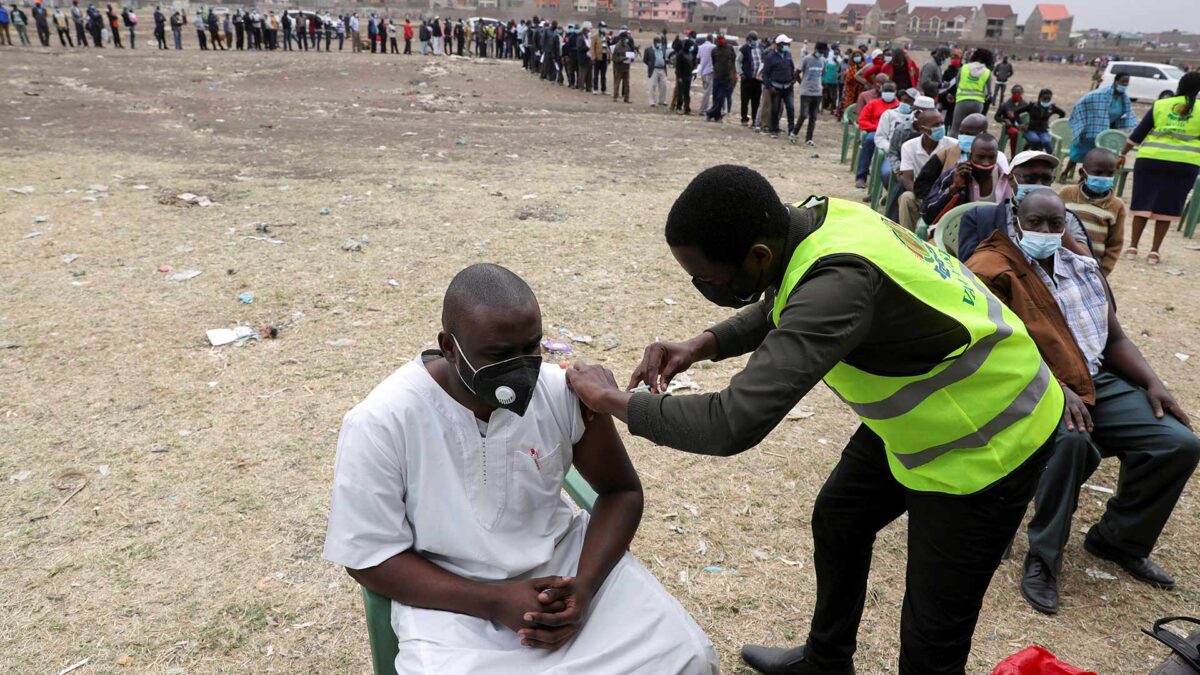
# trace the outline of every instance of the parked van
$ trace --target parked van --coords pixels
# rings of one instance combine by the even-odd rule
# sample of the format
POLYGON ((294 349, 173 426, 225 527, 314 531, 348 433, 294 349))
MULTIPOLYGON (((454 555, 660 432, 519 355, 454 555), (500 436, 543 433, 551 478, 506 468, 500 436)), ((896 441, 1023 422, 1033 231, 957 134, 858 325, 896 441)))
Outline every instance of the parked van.
POLYGON ((1152 102, 1164 96, 1174 96, 1180 79, 1184 74, 1182 70, 1175 66, 1164 64, 1145 62, 1122 61, 1109 63, 1101 81, 1101 86, 1107 86, 1112 84, 1117 74, 1130 74, 1130 79, 1127 94, 1134 101, 1147 101, 1152 102))

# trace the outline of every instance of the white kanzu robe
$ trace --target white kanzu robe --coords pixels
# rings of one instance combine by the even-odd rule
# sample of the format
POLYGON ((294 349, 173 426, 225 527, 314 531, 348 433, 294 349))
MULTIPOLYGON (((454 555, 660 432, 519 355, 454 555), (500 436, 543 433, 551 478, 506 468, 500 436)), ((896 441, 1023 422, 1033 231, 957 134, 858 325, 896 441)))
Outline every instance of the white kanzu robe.
MULTIPOLYGON (((523 417, 502 409, 493 412, 483 436, 474 414, 457 403, 433 380, 423 363, 438 354, 426 353, 394 372, 345 416, 339 437, 332 502, 324 551, 326 560, 354 569, 369 568, 410 549, 454 574, 482 582, 499 582, 553 575, 575 575, 589 517, 574 513, 560 488, 572 461, 572 448, 585 431, 578 400, 569 389, 559 366, 543 365, 532 403, 523 417)), ((632 555, 625 553, 594 598, 582 630, 568 644, 553 652, 521 646, 516 634, 503 625, 457 613, 411 607, 392 601, 392 625, 400 641, 396 670, 402 674, 617 675, 623 673, 707 675, 718 673, 718 661, 712 644, 684 609, 632 555)))

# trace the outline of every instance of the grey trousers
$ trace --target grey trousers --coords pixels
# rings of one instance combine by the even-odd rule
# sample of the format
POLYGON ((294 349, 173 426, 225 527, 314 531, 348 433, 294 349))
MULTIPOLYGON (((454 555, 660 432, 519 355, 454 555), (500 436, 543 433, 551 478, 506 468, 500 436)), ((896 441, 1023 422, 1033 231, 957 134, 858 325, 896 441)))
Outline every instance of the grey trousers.
POLYGON ((1090 409, 1094 425, 1093 432, 1070 432, 1060 423, 1054 452, 1040 481, 1035 498, 1035 512, 1028 527, 1029 551, 1043 560, 1056 573, 1061 568, 1063 551, 1071 532, 1071 520, 1078 503, 1080 487, 1105 457, 1118 457, 1122 463, 1115 495, 1108 500, 1106 511, 1092 532, 1112 547, 1136 558, 1149 556, 1180 495, 1200 459, 1200 439, 1167 412, 1162 419, 1156 419, 1143 390, 1105 370, 1094 376, 1097 393, 1096 405, 1090 409))
POLYGON ((963 101, 955 103, 953 118, 951 126, 947 133, 948 136, 957 137, 959 127, 963 119, 971 114, 978 113, 982 113, 984 109, 984 103, 976 101, 963 101))

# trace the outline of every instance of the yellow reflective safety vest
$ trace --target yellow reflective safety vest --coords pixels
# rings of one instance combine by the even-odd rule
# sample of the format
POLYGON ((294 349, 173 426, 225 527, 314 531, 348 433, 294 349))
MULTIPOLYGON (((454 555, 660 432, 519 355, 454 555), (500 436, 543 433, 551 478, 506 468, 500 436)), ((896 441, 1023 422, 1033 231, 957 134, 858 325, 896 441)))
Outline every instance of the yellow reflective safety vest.
POLYGON ((979 77, 973 77, 969 72, 970 64, 965 64, 960 68, 955 98, 955 102, 976 101, 981 103, 985 102, 986 92, 985 85, 991 75, 990 69, 985 68, 979 77))
POLYGON ((1197 103, 1187 117, 1180 115, 1187 103, 1186 97, 1178 96, 1157 101, 1153 106, 1153 116, 1154 126, 1138 149, 1138 157, 1192 164, 1200 166, 1200 103, 1197 103))
POLYGON ((816 263, 832 255, 853 255, 867 260, 919 301, 959 322, 970 334, 970 342, 924 374, 912 376, 888 376, 869 373, 840 361, 823 379, 884 442, 891 471, 901 484, 913 490, 961 495, 974 493, 1003 478, 1029 458, 1056 430, 1063 411, 1064 395, 1020 319, 955 258, 933 247, 865 206, 840 199, 829 199, 825 221, 795 248, 776 296, 772 318, 776 326, 791 293, 816 263))

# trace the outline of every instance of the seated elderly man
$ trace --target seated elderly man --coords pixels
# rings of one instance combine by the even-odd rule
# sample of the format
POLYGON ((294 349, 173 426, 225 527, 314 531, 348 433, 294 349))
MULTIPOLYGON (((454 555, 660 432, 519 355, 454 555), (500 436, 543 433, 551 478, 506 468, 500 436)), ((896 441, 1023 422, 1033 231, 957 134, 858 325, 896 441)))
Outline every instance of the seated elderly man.
POLYGON ((340 433, 324 558, 344 566, 357 582, 392 599, 391 623, 400 643, 395 669, 402 674, 658 673, 698 675, 718 672, 714 647, 682 607, 628 551, 642 512, 642 488, 610 417, 583 413, 578 399, 567 387, 564 369, 542 362, 542 321, 537 300, 526 282, 500 266, 479 264, 459 272, 446 291, 437 351, 425 352, 389 376, 345 416, 340 433), (592 515, 573 513, 560 488, 572 463, 598 493, 592 515))
POLYGON ((986 132, 975 137, 967 155, 967 161, 951 165, 938 179, 930 190, 922 205, 922 214, 926 223, 934 224, 947 212, 961 205, 975 203, 1002 204, 1008 200, 1013 192, 1006 168, 1001 166, 999 159, 1000 153, 997 139, 986 132))
MULTIPOLYGON (((1014 225, 1018 206, 1025 195, 1031 191, 1052 185, 1055 168, 1060 164, 1057 157, 1041 151, 1024 151, 1013 158, 1010 175, 1012 183, 1011 198, 1002 204, 981 206, 964 214, 960 223, 957 253, 960 260, 968 260, 977 246, 993 232, 1002 230, 1015 240, 1016 234, 1014 225)), ((1068 210, 1066 215, 1067 227, 1075 241, 1079 242, 1084 252, 1090 245, 1090 238, 1083 224, 1075 214, 1068 210)))
POLYGON ((1038 611, 1053 615, 1059 608, 1057 580, 1081 486, 1104 457, 1117 456, 1122 464, 1117 489, 1100 521, 1089 529, 1082 546, 1093 555, 1117 564, 1136 579, 1160 588, 1172 588, 1175 580, 1149 557, 1184 487, 1200 459, 1200 442, 1190 429, 1189 419, 1119 324, 1098 263, 1084 247, 1077 254, 1064 247, 1064 241, 1074 247, 1074 238, 1066 235, 1066 210, 1062 199, 1050 189, 1037 188, 1022 199, 1014 221, 1014 237, 1002 230, 990 233, 966 264, 1023 321, 1049 367, 1063 386, 1066 403, 1053 454, 1040 481, 1035 500, 1035 513, 1028 528, 1029 546, 1021 588, 1022 596, 1038 611))

